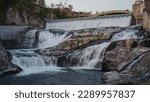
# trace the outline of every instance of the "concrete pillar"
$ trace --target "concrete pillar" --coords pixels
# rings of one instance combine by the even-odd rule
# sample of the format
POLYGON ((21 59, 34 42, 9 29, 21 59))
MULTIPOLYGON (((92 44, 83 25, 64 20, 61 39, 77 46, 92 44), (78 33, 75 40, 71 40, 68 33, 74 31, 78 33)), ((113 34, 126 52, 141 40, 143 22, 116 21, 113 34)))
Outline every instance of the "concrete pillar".
POLYGON ((141 0, 136 0, 132 7, 133 11, 133 15, 135 20, 135 24, 142 24, 143 20, 143 14, 144 6, 144 2, 141 0))
POLYGON ((145 8, 148 10, 150 10, 150 0, 144 0, 145 8))
POLYGON ((144 0, 145 10, 144 8, 143 21, 143 28, 148 31, 150 32, 150 0, 144 0))

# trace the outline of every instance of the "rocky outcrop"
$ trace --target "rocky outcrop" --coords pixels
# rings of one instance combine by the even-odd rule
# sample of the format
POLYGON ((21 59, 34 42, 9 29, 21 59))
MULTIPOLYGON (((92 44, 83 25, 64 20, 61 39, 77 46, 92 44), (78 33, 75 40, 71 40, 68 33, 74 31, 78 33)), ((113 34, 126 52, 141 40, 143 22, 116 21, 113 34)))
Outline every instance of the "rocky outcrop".
POLYGON ((115 42, 110 45, 107 49, 106 54, 105 52, 105 57, 103 61, 103 70, 105 71, 103 74, 103 78, 107 85, 108 84, 144 84, 148 84, 150 76, 150 72, 149 68, 150 58, 149 56, 150 52, 150 48, 148 47, 149 39, 140 41, 132 39, 130 39, 128 40, 115 42))
POLYGON ((129 84, 127 85, 132 84, 150 84, 149 80, 150 78, 150 66, 149 61, 150 63, 150 59, 149 55, 150 53, 149 51, 147 52, 143 55, 139 58, 141 59, 136 60, 132 66, 125 70, 120 72, 116 71, 112 71, 106 72, 103 73, 103 79, 105 80, 106 84, 114 84, 112 85, 116 84, 114 85, 119 84, 129 84))
POLYGON ((141 57, 138 61, 136 61, 134 65, 133 65, 131 69, 130 67, 130 70, 133 74, 134 76, 138 76, 142 74, 145 76, 143 77, 150 77, 150 52, 149 51, 147 52, 142 56, 141 57))
POLYGON ((3 43, 4 47, 8 49, 9 47, 9 49, 12 48, 21 48, 24 40, 25 38, 26 31, 27 32, 34 27, 29 26, 0 26, 0 41, 3 43))
POLYGON ((50 8, 47 8, 44 0, 14 0, 8 1, 10 0, 5 1, 7 0, 2 0, 0 6, 0 10, 1 8, 0 13, 1 17, 0 18, 0 24, 3 25, 19 25, 28 26, 43 27, 41 28, 45 27, 46 19, 52 19, 54 18, 54 14, 52 12, 50 8))
POLYGON ((115 85, 119 84, 118 85, 122 84, 125 85, 135 84, 137 82, 131 78, 132 74, 130 73, 120 73, 116 71, 109 71, 111 72, 107 72, 103 73, 102 78, 105 82, 105 84, 110 84, 115 85))
MULTIPOLYGON (((13 8, 9 8, 7 12, 7 24, 12 25, 27 25, 25 26, 29 25, 43 28, 45 25, 45 19, 43 19, 33 14, 29 14, 28 15, 29 11, 22 11, 21 13, 13 8)), ((54 15, 53 17, 53 14, 49 14, 48 17, 48 19, 53 19, 54 15)))
POLYGON ((96 45, 102 43, 102 42, 110 40, 111 38, 115 33, 120 31, 122 29, 118 28, 104 28, 102 29, 91 29, 93 30, 89 29, 85 30, 77 31, 74 32, 73 36, 70 37, 70 38, 59 45, 58 45, 57 49, 60 50, 67 52, 65 54, 65 55, 59 57, 57 63, 58 66, 63 67, 68 66, 66 67, 73 66, 77 66, 77 65, 81 66, 82 64, 80 62, 80 56, 82 56, 82 51, 83 49, 93 45, 96 45), (74 56, 75 55, 77 56, 74 56))
POLYGON ((5 48, 1 46, 3 45, 0 43, 0 76, 3 75, 8 74, 6 75, 10 74, 17 73, 21 71, 21 70, 22 69, 17 66, 11 63, 11 55, 8 54, 8 52, 6 52, 5 48))
POLYGON ((73 31, 69 32, 68 35, 72 35, 70 37, 58 45, 54 47, 45 49, 43 50, 41 50, 41 52, 47 54, 47 55, 51 55, 51 53, 49 54, 48 52, 56 51, 58 52, 62 52, 62 51, 67 53, 73 51, 77 50, 78 49, 82 49, 87 47, 93 45, 104 42, 105 41, 107 41, 111 39, 112 35, 116 34, 115 33, 120 31, 121 29, 122 28, 113 27, 108 27, 110 28, 93 29, 88 29, 73 31))
POLYGON ((126 66, 129 66, 127 65, 136 59, 136 58, 145 52, 149 50, 148 48, 142 47, 137 47, 138 45, 138 41, 133 39, 128 39, 130 40, 126 40, 114 42, 107 48, 103 62, 103 70, 112 71, 119 71, 123 70, 126 66))

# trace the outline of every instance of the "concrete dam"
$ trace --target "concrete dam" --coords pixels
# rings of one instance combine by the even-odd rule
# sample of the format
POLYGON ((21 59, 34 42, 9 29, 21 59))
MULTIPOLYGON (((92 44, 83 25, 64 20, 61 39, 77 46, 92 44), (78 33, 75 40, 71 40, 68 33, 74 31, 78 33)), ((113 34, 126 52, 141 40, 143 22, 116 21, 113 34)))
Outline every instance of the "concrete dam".
POLYGON ((46 29, 61 29, 70 31, 71 30, 77 30, 89 28, 94 28, 109 27, 126 27, 130 25, 131 25, 131 18, 132 18, 131 14, 116 14, 112 15, 98 16, 88 17, 78 18, 66 19, 52 20, 48 20, 46 24, 46 29))

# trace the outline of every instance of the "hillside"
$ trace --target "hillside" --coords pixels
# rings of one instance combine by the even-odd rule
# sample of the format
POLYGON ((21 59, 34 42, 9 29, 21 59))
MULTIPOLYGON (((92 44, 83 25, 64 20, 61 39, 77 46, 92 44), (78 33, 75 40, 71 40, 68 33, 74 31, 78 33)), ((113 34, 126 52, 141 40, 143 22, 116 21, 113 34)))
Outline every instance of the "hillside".
POLYGON ((54 15, 51 11, 51 10, 45 7, 45 3, 44 0, 42 1, 44 2, 37 3, 37 0, 1 0, 0 9, 0 24, 3 25, 30 25, 43 27, 44 23, 46 18, 51 19, 55 18, 54 17, 54 15))

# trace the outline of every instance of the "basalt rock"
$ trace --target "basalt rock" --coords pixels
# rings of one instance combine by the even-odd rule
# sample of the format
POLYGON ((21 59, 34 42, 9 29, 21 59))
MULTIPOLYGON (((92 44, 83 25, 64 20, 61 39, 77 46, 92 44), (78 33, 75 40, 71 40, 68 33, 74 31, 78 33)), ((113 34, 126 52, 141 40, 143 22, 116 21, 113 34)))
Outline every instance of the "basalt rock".
POLYGON ((135 76, 136 74, 136 76, 141 74, 142 73, 143 73, 149 77, 150 77, 150 52, 146 52, 141 58, 141 59, 138 60, 130 70, 133 74, 135 76))
POLYGON ((143 53, 149 50, 148 48, 142 47, 137 47, 138 43, 138 41, 133 39, 128 39, 130 40, 126 40, 114 42, 111 44, 109 46, 106 51, 105 56, 103 62, 103 70, 112 71, 121 71, 127 67, 129 63, 131 63, 133 61, 139 56, 143 53))
POLYGON ((60 44, 56 46, 53 48, 49 48, 45 49, 45 52, 44 50, 40 51, 44 53, 50 52, 54 50, 55 51, 61 51, 68 52, 73 51, 75 50, 84 48, 89 46, 94 45, 97 43, 102 43, 102 42, 110 40, 113 34, 114 35, 117 31, 118 33, 121 29, 122 28, 111 27, 109 28, 93 29, 88 29, 73 31, 72 31, 67 34, 71 34, 72 36, 68 39, 67 39, 60 44))
POLYGON ((27 32, 31 29, 33 28, 30 26, 0 26, 0 41, 4 44, 2 45, 6 48, 12 49, 10 48, 20 48, 22 45, 24 40, 24 36, 26 33, 27 32))
POLYGON ((21 71, 21 68, 15 65, 10 62, 12 58, 12 56, 8 53, 7 53, 5 49, 0 42, 0 77, 1 75, 10 74, 17 73, 21 71))
POLYGON ((128 84, 149 84, 150 74, 150 52, 149 52, 150 50, 148 46, 149 40, 144 40, 140 41, 132 39, 131 38, 129 42, 128 40, 114 42, 107 48, 103 62, 103 71, 104 69, 103 75, 103 79, 106 83, 107 84, 128 84))
POLYGON ((106 84, 114 84, 112 85, 116 84, 114 85, 119 84, 129 84, 127 85, 132 84, 150 84, 150 80, 149 82, 150 78, 150 53, 149 51, 145 53, 140 57, 140 59, 133 63, 135 64, 129 69, 127 69, 123 71, 119 72, 115 71, 105 72, 103 74, 103 80, 105 80, 106 84))
POLYGON ((132 74, 130 73, 120 73, 116 71, 109 71, 111 72, 107 72, 103 73, 102 78, 105 82, 105 84, 114 85, 122 85, 120 84, 126 85, 127 84, 128 85, 137 83, 137 81, 132 78, 132 74))

